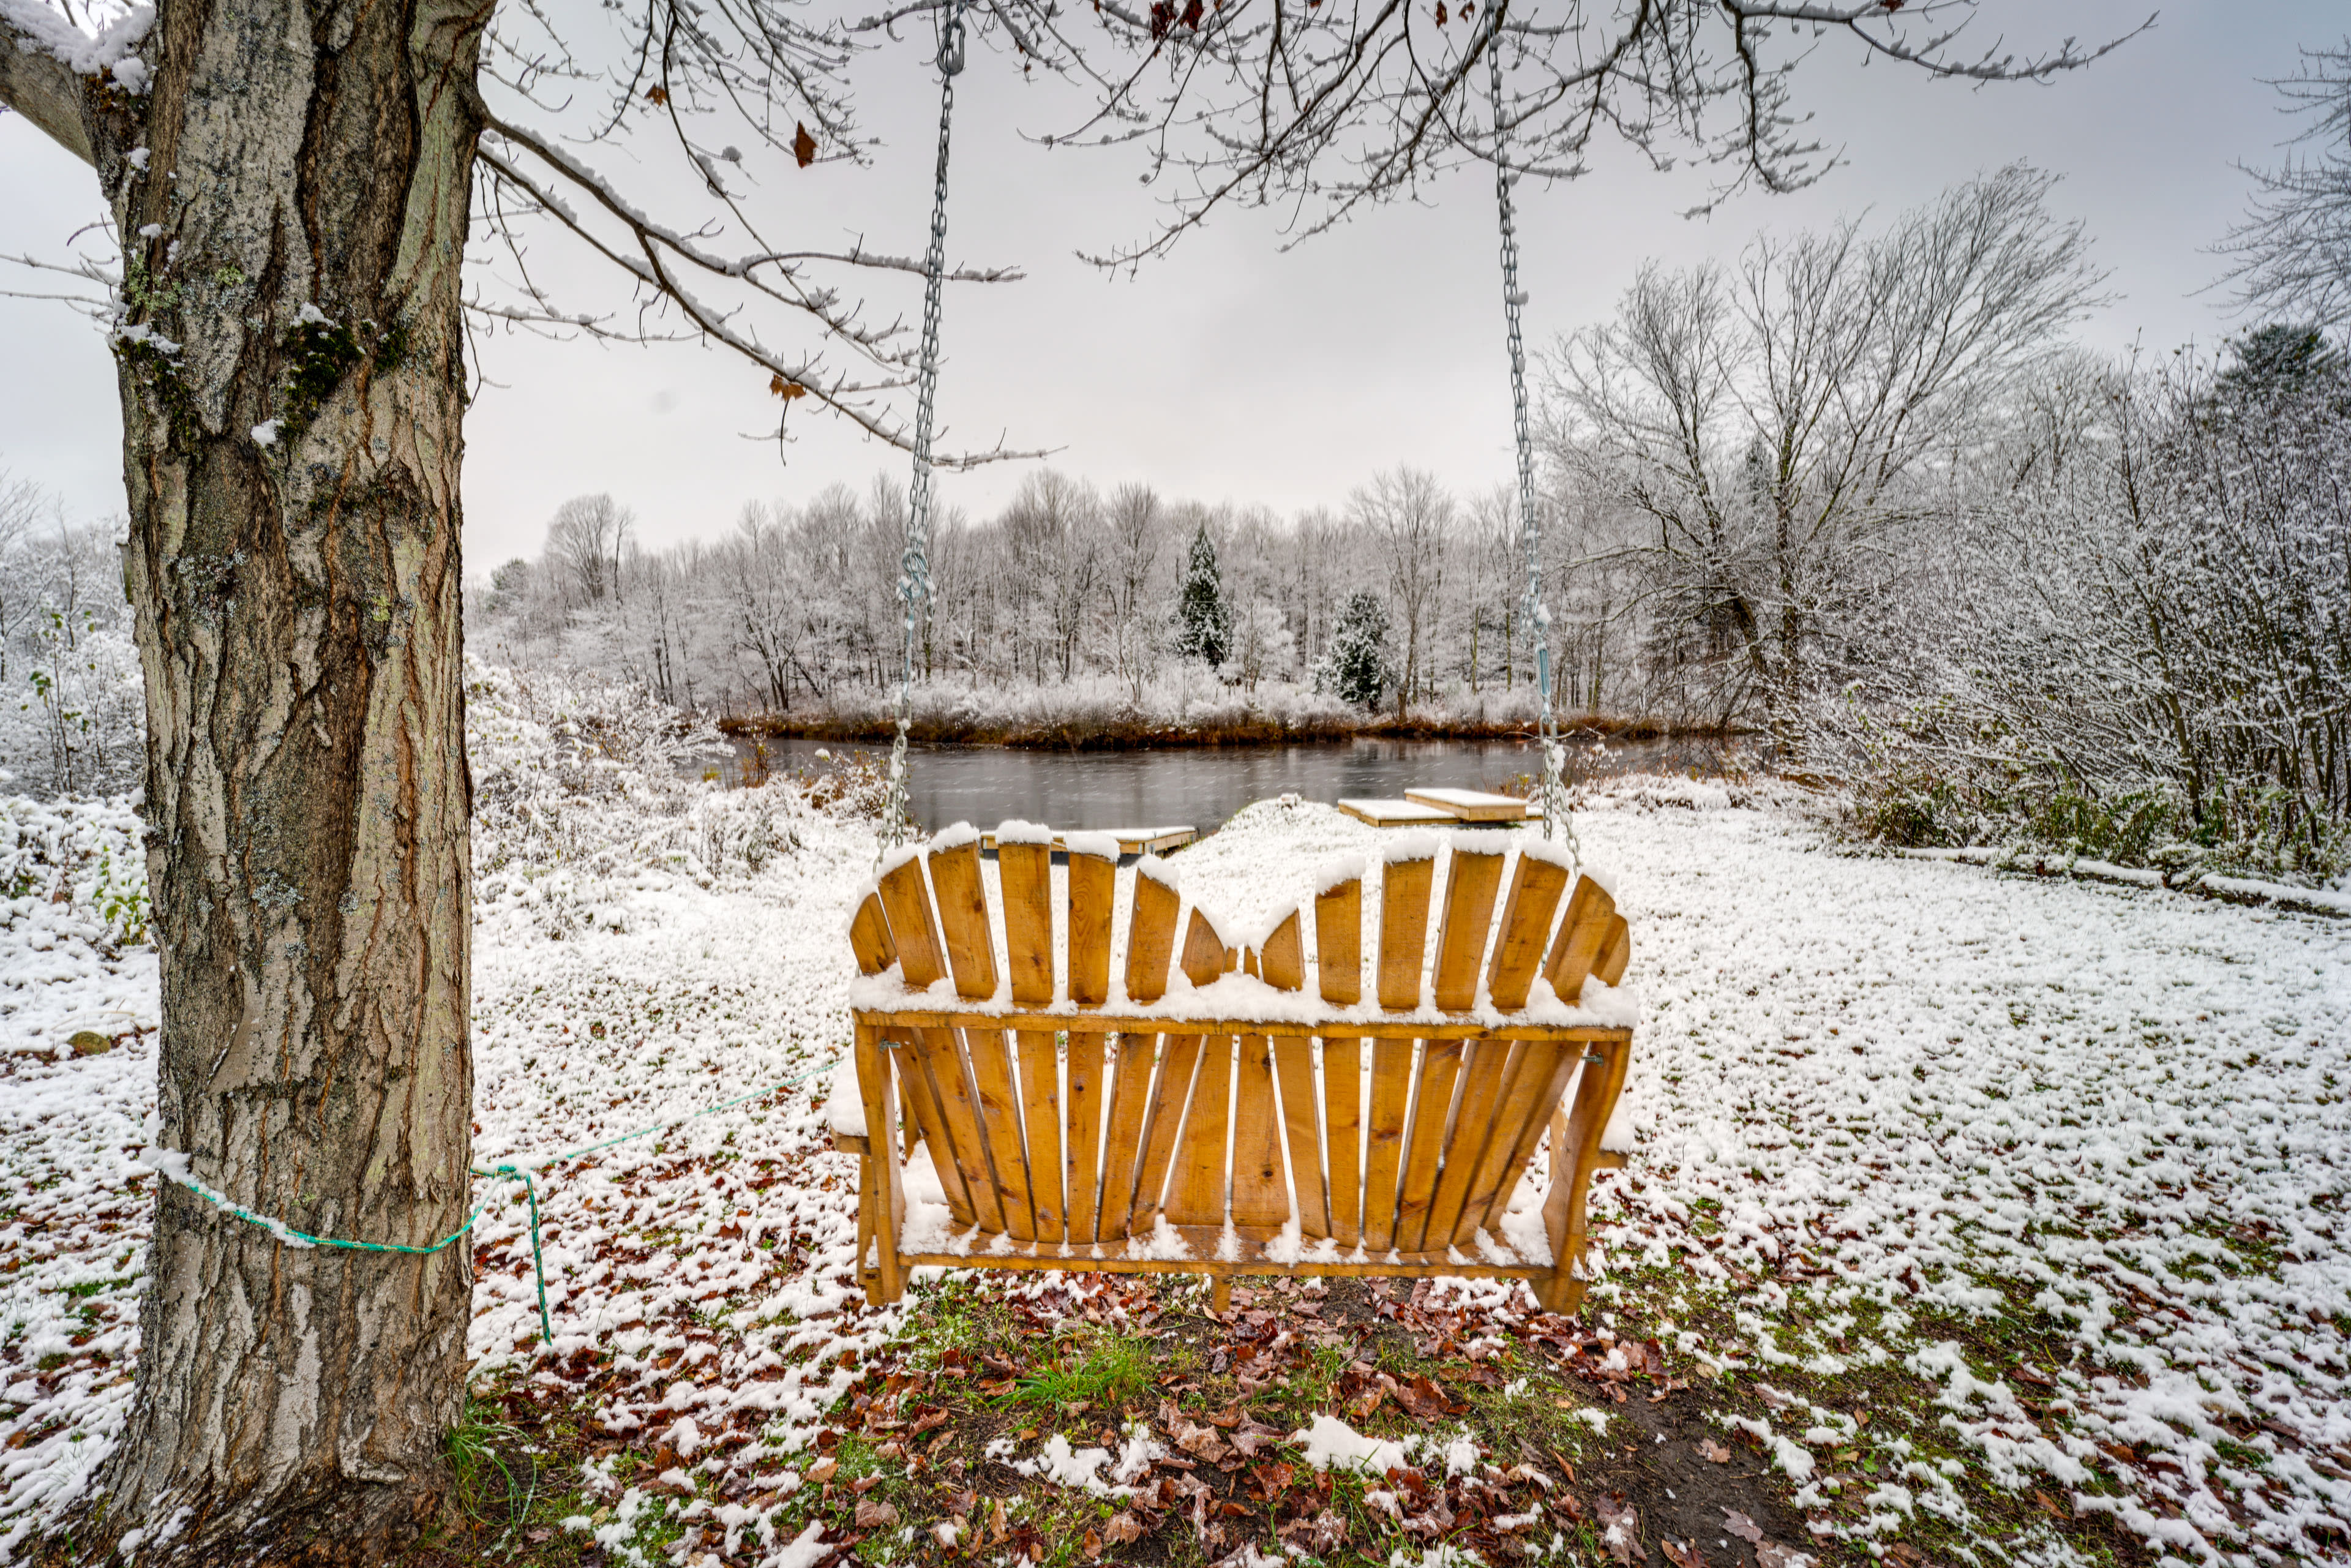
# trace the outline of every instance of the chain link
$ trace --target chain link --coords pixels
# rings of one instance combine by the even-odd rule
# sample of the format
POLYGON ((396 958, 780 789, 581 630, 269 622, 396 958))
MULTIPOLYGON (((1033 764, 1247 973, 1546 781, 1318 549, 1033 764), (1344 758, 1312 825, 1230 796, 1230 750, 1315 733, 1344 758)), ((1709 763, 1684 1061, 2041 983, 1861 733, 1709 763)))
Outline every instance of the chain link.
POLYGON ((956 78, 966 64, 962 0, 949 0, 940 21, 938 59, 942 89, 933 208, 925 261, 925 284, 906 538, 897 588, 903 612, 903 674, 895 705, 895 732, 886 778, 886 792, 879 845, 882 854, 904 842, 913 832, 906 791, 907 748, 912 712, 912 688, 923 616, 933 600, 928 554, 933 492, 932 448, 942 305, 951 130, 956 78))
POLYGON ((1541 801, 1543 837, 1560 839, 1580 862, 1580 848, 1570 813, 1563 779, 1564 758, 1553 711, 1550 641, 1551 618, 1541 590, 1541 524, 1535 486, 1520 313, 1528 297, 1521 288, 1511 189, 1515 180, 1508 160, 1501 59, 1500 16, 1498 9, 1489 57, 1490 90, 1494 111, 1494 150, 1504 307, 1510 373, 1521 538, 1526 560, 1526 583, 1522 613, 1533 646, 1540 701, 1540 740, 1544 758, 1541 801))

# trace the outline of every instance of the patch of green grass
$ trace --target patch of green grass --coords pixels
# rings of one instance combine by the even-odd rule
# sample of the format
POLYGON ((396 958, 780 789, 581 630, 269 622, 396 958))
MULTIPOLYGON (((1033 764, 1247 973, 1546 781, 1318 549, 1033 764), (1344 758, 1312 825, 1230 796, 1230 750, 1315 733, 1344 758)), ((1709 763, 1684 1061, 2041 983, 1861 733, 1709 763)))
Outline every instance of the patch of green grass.
POLYGON ((1110 1330, 1090 1330, 1057 1343, 1050 1361, 1019 1379, 1004 1397, 1005 1403, 1056 1409, 1081 1403, 1095 1406, 1120 1406, 1141 1396, 1154 1376, 1151 1341, 1110 1330))
POLYGON ((858 1436, 844 1436, 829 1453, 837 1463, 839 1478, 844 1481, 881 1473, 884 1464, 872 1444, 858 1436))
POLYGON ((536 1461, 521 1451, 526 1439, 517 1428, 495 1417, 493 1405, 469 1397, 459 1421, 447 1437, 446 1450, 456 1477, 459 1506, 478 1524, 501 1530, 499 1544, 506 1544, 527 1520, 538 1491, 539 1479, 536 1461))

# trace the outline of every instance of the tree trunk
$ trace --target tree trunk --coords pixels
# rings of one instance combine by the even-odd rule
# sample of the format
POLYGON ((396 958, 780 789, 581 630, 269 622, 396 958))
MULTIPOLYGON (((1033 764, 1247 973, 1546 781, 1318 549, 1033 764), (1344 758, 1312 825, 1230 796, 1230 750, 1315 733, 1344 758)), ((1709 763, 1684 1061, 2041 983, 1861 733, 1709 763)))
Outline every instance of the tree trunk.
MULTIPOLYGON (((145 103, 92 90, 91 149, 124 243, 129 334, 117 339, 131 526, 124 563, 147 689, 146 819, 162 987, 158 1145, 214 1190, 313 1235, 425 1246, 457 1230, 469 1207, 469 782, 464 751, 459 480, 463 392, 458 287, 475 142, 472 89, 480 15, 445 2, 214 0, 166 6, 143 52, 154 74, 145 103)), ((144 1525, 141 1562, 381 1558, 437 1513, 448 1484, 444 1438, 460 1414, 473 1268, 464 1241, 426 1258, 292 1246, 164 1181, 151 1248, 133 1408, 105 1479, 99 1542, 144 1525)))

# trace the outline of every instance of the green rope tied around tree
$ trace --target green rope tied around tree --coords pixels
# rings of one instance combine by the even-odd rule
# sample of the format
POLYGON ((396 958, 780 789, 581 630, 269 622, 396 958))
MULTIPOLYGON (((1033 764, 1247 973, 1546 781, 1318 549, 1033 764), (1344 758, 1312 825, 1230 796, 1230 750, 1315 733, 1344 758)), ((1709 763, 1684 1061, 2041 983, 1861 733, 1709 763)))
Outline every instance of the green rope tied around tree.
MULTIPOLYGON (((272 1233, 284 1244, 422 1257, 438 1254, 473 1231, 493 1202, 487 1199, 476 1206, 458 1229, 427 1246, 314 1236, 250 1209, 188 1174, 158 1166, 150 1167, 225 1212, 272 1233)), ((670 1121, 658 1123, 547 1159, 538 1168, 559 1165, 780 1092, 840 1066, 846 1056, 838 1056, 778 1083, 670 1121)), ((507 1162, 488 1168, 468 1167, 471 1176, 521 1182, 525 1188, 542 1343, 551 1345, 552 1336, 536 1184, 532 1171, 507 1162)))

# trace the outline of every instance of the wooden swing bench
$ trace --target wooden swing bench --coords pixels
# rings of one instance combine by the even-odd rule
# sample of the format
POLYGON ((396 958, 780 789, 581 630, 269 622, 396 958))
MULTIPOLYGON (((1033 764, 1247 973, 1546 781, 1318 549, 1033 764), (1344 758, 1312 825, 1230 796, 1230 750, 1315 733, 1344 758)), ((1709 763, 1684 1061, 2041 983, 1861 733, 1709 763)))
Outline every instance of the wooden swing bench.
POLYGON ((998 833, 1002 963, 976 833, 950 829, 925 853, 898 851, 853 915, 855 1076, 863 1125, 835 1133, 836 1145, 861 1157, 859 1270, 870 1301, 896 1301, 913 1266, 1207 1274, 1219 1312, 1236 1275, 1525 1278, 1544 1308, 1573 1312, 1583 1300, 1586 1188, 1593 1170, 1624 1163, 1601 1145, 1627 1071, 1633 1009, 1613 991, 1630 956, 1627 926, 1600 882, 1570 874, 1538 843, 1519 852, 1498 923, 1493 919, 1506 854, 1463 843, 1450 848, 1432 958, 1426 950, 1437 847, 1428 840, 1391 849, 1379 881, 1374 1005, 1363 1001, 1363 867, 1344 868, 1311 901, 1318 997, 1305 996, 1304 908, 1290 910, 1253 946, 1231 946, 1213 917, 1194 907, 1171 983, 1180 900, 1159 862, 1144 861, 1133 877, 1121 992, 1110 988, 1116 862, 1076 841, 1066 858, 1066 972, 1057 972, 1052 844, 1009 823, 998 833), (910 1239, 904 1166, 918 1143, 925 1146, 956 1233, 935 1222, 910 1239), (1552 1177, 1539 1217, 1517 1217, 1518 1249, 1501 1240, 1511 1197, 1547 1133, 1552 1177))

